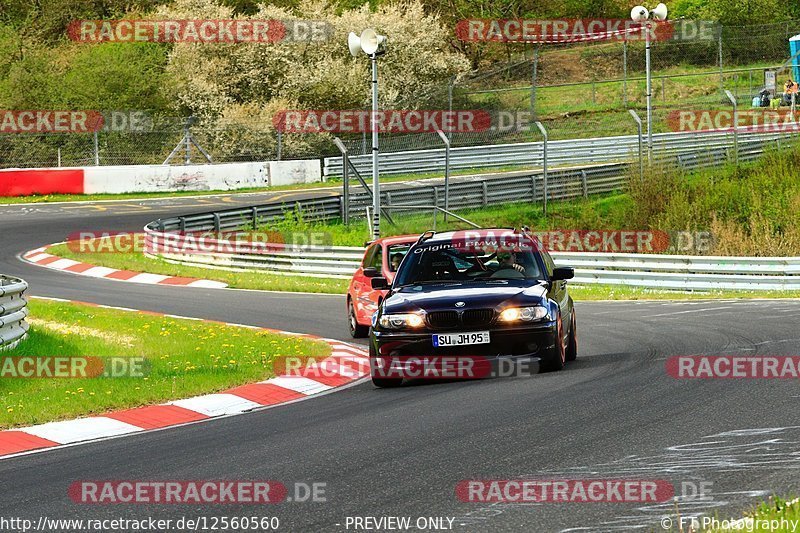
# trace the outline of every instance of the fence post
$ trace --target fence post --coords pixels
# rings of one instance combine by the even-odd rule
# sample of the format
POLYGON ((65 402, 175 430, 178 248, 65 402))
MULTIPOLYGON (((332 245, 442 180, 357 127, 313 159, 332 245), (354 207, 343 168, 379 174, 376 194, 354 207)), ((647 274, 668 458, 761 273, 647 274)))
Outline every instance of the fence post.
POLYGON ((99 147, 98 132, 96 129, 93 133, 94 158, 94 162, 95 166, 99 166, 100 165, 99 158, 99 147))
POLYGON ((488 204, 488 186, 486 181, 482 181, 482 204, 485 208, 488 204))
POLYGON ((585 169, 581 169, 580 174, 581 172, 582 190, 583 194, 583 198, 586 199, 588 198, 588 182, 587 175, 585 169))
POLYGON ((718 23, 718 55, 719 77, 719 83, 720 93, 724 95, 723 78, 723 40, 722 42, 723 25, 718 23))
MULTIPOLYGON (((453 92, 455 81, 455 76, 452 76, 448 82, 448 112, 449 110, 448 116, 452 116, 453 106, 453 92)), ((452 131, 448 131, 448 140, 452 138, 452 131)))
POLYGON ((342 219, 344 226, 349 226, 349 207, 350 203, 349 180, 349 160, 347 148, 338 137, 334 137, 333 141, 342 154, 343 196, 342 219))
POLYGON ((730 90, 725 90, 725 93, 730 101, 733 107, 733 127, 734 149, 734 163, 738 165, 738 109, 736 97, 732 93, 730 90))
MULTIPOLYGON (((436 129, 437 133, 445 145, 445 162, 444 185, 444 208, 447 212, 449 209, 449 187, 450 165, 450 141, 446 135, 440 129, 436 129)), ((447 214, 445 211, 444 216, 444 221, 447 222, 447 214)))
POLYGON ((185 133, 184 137, 185 147, 185 160, 184 164, 189 166, 190 162, 191 154, 191 139, 188 121, 185 127, 185 133))
POLYGON ((532 69, 531 94, 530 101, 530 112, 532 117, 536 117, 536 91, 538 71, 539 45, 534 50, 532 69))
POLYGON ((635 121, 637 125, 638 137, 638 149, 640 177, 640 181, 643 181, 644 170, 643 149, 643 124, 641 119, 638 115, 635 110, 629 108, 629 112, 635 121))
POLYGON ((627 42, 627 38, 623 42, 623 97, 623 106, 627 108, 627 61, 628 57, 627 42))
POLYGON ((543 214, 546 218, 547 214, 548 184, 548 155, 547 151, 548 147, 548 135, 546 130, 540 121, 536 121, 536 125, 542 135, 544 140, 543 143, 543 214))
POLYGON ((277 132, 277 161, 281 161, 282 151, 282 131, 280 128, 277 132))
POLYGON ((257 230, 258 226, 258 210, 257 206, 253 206, 251 209, 252 224, 252 228, 254 231, 257 230))

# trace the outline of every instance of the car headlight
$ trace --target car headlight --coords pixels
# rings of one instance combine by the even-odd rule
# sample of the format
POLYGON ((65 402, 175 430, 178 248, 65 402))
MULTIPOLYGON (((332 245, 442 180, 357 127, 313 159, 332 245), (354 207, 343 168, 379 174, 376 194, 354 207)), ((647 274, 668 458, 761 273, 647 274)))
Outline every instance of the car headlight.
POLYGON ((542 306, 534 306, 530 307, 508 308, 503 310, 500 314, 499 320, 502 322, 519 322, 517 321, 528 322, 537 321, 546 318, 549 314, 548 309, 542 306))
POLYGON ((420 328, 424 323, 423 315, 414 313, 405 313, 403 314, 386 314, 381 316, 379 320, 380 327, 388 329, 420 328))

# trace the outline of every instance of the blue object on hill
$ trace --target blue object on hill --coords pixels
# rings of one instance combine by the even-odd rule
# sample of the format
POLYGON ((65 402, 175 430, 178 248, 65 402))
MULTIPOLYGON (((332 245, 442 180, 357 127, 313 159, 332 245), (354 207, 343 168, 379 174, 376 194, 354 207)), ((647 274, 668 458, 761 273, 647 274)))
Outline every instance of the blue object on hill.
POLYGON ((792 57, 792 66, 794 81, 796 82, 800 82, 800 34, 790 38, 789 40, 790 48, 790 52, 792 57))

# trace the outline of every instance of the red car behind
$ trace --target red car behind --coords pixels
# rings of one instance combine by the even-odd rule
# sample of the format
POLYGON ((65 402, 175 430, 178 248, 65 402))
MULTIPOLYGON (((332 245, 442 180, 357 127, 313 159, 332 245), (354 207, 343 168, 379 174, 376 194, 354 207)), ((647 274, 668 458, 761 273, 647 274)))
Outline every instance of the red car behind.
POLYGON ((371 278, 378 277, 385 277, 391 284, 397 268, 412 244, 418 240, 419 235, 404 235, 377 239, 369 243, 361 263, 351 279, 347 295, 347 302, 348 322, 350 333, 354 338, 367 337, 372 316, 385 296, 387 290, 374 290, 371 286, 371 278))

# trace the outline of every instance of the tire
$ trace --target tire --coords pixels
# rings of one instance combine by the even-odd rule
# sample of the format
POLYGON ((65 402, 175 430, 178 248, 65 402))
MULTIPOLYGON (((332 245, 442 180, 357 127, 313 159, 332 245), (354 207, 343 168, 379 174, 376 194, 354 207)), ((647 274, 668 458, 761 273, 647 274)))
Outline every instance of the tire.
POLYGON ((555 346, 540 362, 540 372, 548 372, 559 371, 563 369, 565 365, 566 356, 566 352, 563 340, 563 326, 560 313, 557 319, 557 326, 555 346))
POLYGON ((379 388, 393 388, 398 387, 402 384, 403 378, 380 378, 372 377, 372 381, 373 385, 379 388))
POLYGON ((575 313, 573 308, 571 315, 571 322, 570 333, 566 349, 565 356, 565 361, 570 362, 576 360, 578 353, 577 330, 575 313))
POLYGON ((369 352, 370 360, 371 378, 373 385, 379 388, 391 388, 398 387, 402 384, 403 378, 383 378, 372 375, 372 371, 374 363, 373 362, 376 357, 375 350, 370 342, 369 352))
POLYGON ((353 304, 351 299, 348 298, 348 324, 351 337, 356 338, 363 338, 367 337, 370 328, 367 326, 360 325, 357 321, 353 304))

